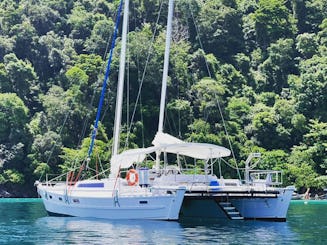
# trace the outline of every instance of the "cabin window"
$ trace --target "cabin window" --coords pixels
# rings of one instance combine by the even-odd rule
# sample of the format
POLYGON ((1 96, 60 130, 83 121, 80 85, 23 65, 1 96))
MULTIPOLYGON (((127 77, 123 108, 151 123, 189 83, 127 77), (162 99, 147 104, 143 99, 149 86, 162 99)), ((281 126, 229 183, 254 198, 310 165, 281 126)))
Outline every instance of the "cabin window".
POLYGON ((73 199, 73 202, 76 203, 80 203, 79 200, 80 199, 73 199))
POLYGON ((139 201, 140 204, 147 204, 149 202, 145 201, 139 201))
POLYGON ((225 183, 225 186, 237 186, 237 183, 225 183))

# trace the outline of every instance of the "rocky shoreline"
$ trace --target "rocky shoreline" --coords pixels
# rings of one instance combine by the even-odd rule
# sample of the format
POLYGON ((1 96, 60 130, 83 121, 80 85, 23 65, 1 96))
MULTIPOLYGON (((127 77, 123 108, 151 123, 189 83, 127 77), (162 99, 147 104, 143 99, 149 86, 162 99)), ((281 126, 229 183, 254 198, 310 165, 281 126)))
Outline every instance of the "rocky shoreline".
POLYGON ((37 197, 36 187, 32 186, 12 185, 0 185, 0 198, 32 198, 37 197))

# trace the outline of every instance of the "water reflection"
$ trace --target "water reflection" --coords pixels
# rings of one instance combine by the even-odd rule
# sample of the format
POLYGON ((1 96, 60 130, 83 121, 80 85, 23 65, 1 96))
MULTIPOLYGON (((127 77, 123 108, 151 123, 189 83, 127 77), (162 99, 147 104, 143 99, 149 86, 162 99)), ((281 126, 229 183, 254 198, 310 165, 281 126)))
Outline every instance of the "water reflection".
POLYGON ((4 202, 0 201, 0 244, 18 244, 22 243, 33 244, 145 244, 300 244, 326 244, 327 238, 327 205, 317 205, 291 204, 287 222, 242 221, 222 220, 182 220, 178 222, 155 221, 141 220, 115 221, 96 219, 91 219, 67 217, 48 217, 41 202, 4 202))
POLYGON ((139 221, 135 220, 123 221, 112 221, 97 219, 92 219, 65 217, 43 217, 36 220, 26 241, 42 244, 46 242, 49 244, 68 243, 73 244, 84 244, 88 243, 95 244, 186 244, 200 244, 204 243, 208 244, 244 244, 244 242, 251 244, 279 244, 295 242, 299 241, 297 234, 292 231, 287 222, 240 221, 220 220, 210 221, 198 221, 194 220, 190 221, 175 222, 157 221, 139 221))
POLYGON ((288 223, 286 222, 276 222, 254 221, 238 221, 227 220, 203 221, 196 221, 181 223, 184 230, 184 236, 188 239, 196 239, 197 242, 204 243, 233 244, 245 244, 243 243, 252 244, 280 244, 294 242, 298 241, 298 237, 296 233, 292 232, 288 223))
POLYGON ((37 238, 41 240, 49 240, 55 243, 62 241, 66 241, 68 243, 75 243, 110 244, 114 243, 127 244, 158 244, 159 242, 163 244, 183 244, 183 241, 180 236, 182 233, 182 228, 178 222, 152 221, 140 221, 136 220, 120 221, 113 221, 97 219, 74 218, 70 217, 44 217, 36 220, 35 224, 36 228, 40 229, 40 233, 47 234, 37 238))

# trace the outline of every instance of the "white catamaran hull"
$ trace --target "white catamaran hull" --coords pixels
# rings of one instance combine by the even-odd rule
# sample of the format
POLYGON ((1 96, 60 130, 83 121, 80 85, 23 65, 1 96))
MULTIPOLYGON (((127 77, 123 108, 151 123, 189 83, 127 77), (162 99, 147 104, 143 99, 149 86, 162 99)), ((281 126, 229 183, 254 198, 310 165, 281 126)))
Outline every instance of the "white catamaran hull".
POLYGON ((279 220, 283 221, 286 220, 287 213, 291 199, 294 189, 290 188, 285 188, 278 197, 274 198, 262 198, 250 199, 252 198, 242 200, 238 199, 232 201, 232 203, 242 215, 245 219, 262 219, 279 220))
POLYGON ((38 192, 42 199, 46 210, 50 215, 61 216, 68 216, 85 217, 111 219, 145 219, 168 220, 178 220, 180 210, 185 192, 185 188, 179 188, 174 191, 170 191, 166 194, 158 194, 144 193, 144 195, 137 193, 121 196, 112 196, 112 191, 94 190, 72 191, 70 195, 66 195, 67 192, 65 188, 59 188, 55 186, 49 186, 40 184, 37 186, 38 192))
POLYGON ((243 184, 237 179, 219 179, 214 175, 192 174, 175 174, 171 172, 154 178, 153 185, 158 186, 165 187, 182 185, 186 187, 186 191, 180 214, 180 218, 219 218, 242 219, 261 219, 281 221, 285 221, 290 202, 295 188, 291 186, 284 188, 267 186, 264 182, 250 185, 243 184))
POLYGON ((238 197, 234 196, 228 197, 221 195, 200 193, 188 195, 185 196, 181 211, 181 218, 215 218, 244 219, 253 219, 281 221, 285 221, 290 202, 294 189, 292 187, 288 188, 280 189, 280 193, 275 196, 264 197, 252 196, 248 197, 239 195, 238 197), (228 213, 230 209, 232 212, 228 213))

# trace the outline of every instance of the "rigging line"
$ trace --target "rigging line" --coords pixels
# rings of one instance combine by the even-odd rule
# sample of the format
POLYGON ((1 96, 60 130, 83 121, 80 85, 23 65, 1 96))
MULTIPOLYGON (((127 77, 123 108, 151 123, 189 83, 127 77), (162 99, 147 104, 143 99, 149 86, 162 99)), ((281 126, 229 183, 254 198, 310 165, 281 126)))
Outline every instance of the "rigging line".
MULTIPOLYGON (((109 35, 107 39, 107 42, 106 49, 102 57, 103 61, 104 60, 106 59, 106 55, 108 51, 110 43, 111 36, 109 35)), ((109 109, 110 105, 108 104, 105 108, 102 116, 100 121, 102 122, 104 119, 106 114, 109 109)), ((106 99, 110 100, 110 93, 107 94, 108 98, 106 99)), ((115 16, 114 14, 113 18, 117 18, 116 14, 115 16)), ((109 93, 111 91, 109 87, 108 89, 109 93)), ((100 73, 102 69, 99 72, 99 75, 100 73)), ((103 66, 102 68, 104 67, 104 63, 103 66)), ((109 10, 108 11, 109 13, 109 10)))
POLYGON ((142 147, 145 147, 145 142, 144 127, 144 121, 142 107, 142 97, 140 94, 140 108, 139 106, 140 110, 140 114, 142 125, 142 147))
POLYGON ((100 101, 99 101, 97 113, 93 131, 91 141, 88 152, 88 159, 91 156, 98 127, 99 120, 104 98, 105 93, 107 85, 107 81, 109 76, 111 64, 112 57, 118 30, 120 19, 120 15, 123 3, 123 0, 121 0, 120 3, 116 20, 116 22, 113 39, 112 38, 112 43, 110 52, 109 56, 105 75, 102 88, 101 93, 100 101))
MULTIPOLYGON (((110 43, 111 36, 109 35, 107 39, 105 52, 104 53, 102 57, 102 60, 105 60, 106 59, 106 55, 108 51, 110 43)), ((105 107, 105 109, 100 121, 102 122, 104 118, 106 113, 107 113, 109 105, 105 107)), ((115 16, 114 14, 113 18, 117 18, 116 14, 115 16)), ((104 63, 102 68, 106 67, 105 66, 105 65, 104 63)), ((102 69, 100 70, 99 71, 99 76, 100 74, 102 69)), ((110 97, 109 93, 108 92, 108 97, 110 97)), ((110 87, 108 90, 110 91, 110 87)), ((93 95, 95 96, 95 92, 93 95)), ((93 91, 96 91, 96 87, 95 90, 93 91)), ((109 15, 108 13, 107 15, 109 15)), ((109 10, 108 11, 109 13, 109 10)))
MULTIPOLYGON (((150 52, 152 49, 155 37, 156 31, 157 33, 157 28, 163 4, 163 1, 162 1, 160 6, 158 16, 156 22, 155 28, 148 51, 147 59, 146 60, 145 67, 143 71, 142 77, 138 92, 137 97, 132 115, 130 122, 130 126, 127 132, 127 141, 129 138, 129 136, 132 128, 133 122, 136 112, 138 102, 141 96, 141 92, 145 76, 146 71, 150 58, 151 52, 150 52)), ((126 142, 125 143, 126 145, 126 142)))
MULTIPOLYGON (((51 149, 50 154, 47 160, 46 164, 49 165, 50 160, 54 151, 56 145, 58 141, 59 140, 56 140, 51 149)), ((64 121, 59 131, 59 135, 61 135, 63 128, 66 123, 66 121, 67 121, 70 114, 70 112, 69 110, 66 114, 64 121)), ((43 170, 39 179, 39 181, 41 180, 45 172, 45 169, 44 172, 43 170)), ((71 104, 73 105, 73 101, 74 102, 76 98, 75 96, 71 104)))
MULTIPOLYGON (((140 93, 140 100, 139 98, 140 102, 139 103, 140 117, 142 125, 141 135, 142 137, 142 147, 144 148, 145 145, 144 128, 143 111, 142 110, 142 96, 140 93)), ((138 72, 137 70, 138 77, 139 87, 141 83, 139 68, 140 69, 139 65, 140 65, 139 55, 137 55, 137 66, 138 72)), ((127 138, 128 140, 128 137, 127 138)))
POLYGON ((228 166, 233 169, 238 170, 245 170, 245 168, 242 168, 236 167, 232 165, 227 161, 225 159, 221 158, 222 163, 223 162, 228 166))
MULTIPOLYGON (((216 92, 214 92, 216 101, 219 111, 220 115, 222 119, 224 128, 232 154, 232 156, 235 162, 237 171, 239 178, 240 180, 241 178, 241 177, 240 173, 236 159, 231 142, 230 137, 228 133, 226 125, 222 112, 219 100, 216 92)), ((195 20, 192 9, 189 2, 189 7, 192 17, 193 22, 195 26, 196 31, 201 49, 204 51, 199 32, 199 28, 195 20)), ((206 57, 204 55, 204 58, 207 70, 210 78, 212 78, 212 77, 208 64, 206 57)))
MULTIPOLYGON (((95 87, 94 87, 90 103, 88 105, 88 112, 85 117, 82 128, 80 137, 79 138, 78 145, 82 145, 82 141, 85 137, 86 130, 89 124, 90 117, 91 113, 91 109, 92 109, 95 98, 96 93, 98 85, 100 84, 100 80, 98 79, 97 78, 97 82, 95 87)), ((106 54, 108 53, 110 42, 111 37, 112 36, 108 35, 106 43, 106 48, 102 56, 102 60, 105 60, 106 58, 106 54)), ((105 66, 105 63, 103 63, 103 64, 98 70, 98 76, 100 75, 102 71, 105 66)), ((109 9, 106 14, 106 16, 109 16, 109 11, 110 13, 109 9)), ((117 18, 116 14, 114 14, 113 19, 117 18)), ((93 54, 95 49, 95 47, 93 50, 93 54)))
MULTIPOLYGON (((195 28, 198 38, 199 44, 200 44, 200 48, 204 51, 203 45, 199 34, 199 28, 195 20, 195 18, 190 4, 189 2, 189 7, 191 14, 192 18, 195 28)), ((212 78, 212 77, 209 67, 207 60, 204 55, 205 64, 208 72, 209 77, 212 78)))
MULTIPOLYGON (((108 110, 109 110, 110 104, 110 93, 109 93, 108 93, 107 98, 109 102, 106 106, 104 110, 103 114, 100 121, 102 122, 104 120, 105 116, 106 115, 108 110)), ((106 59, 106 55, 108 51, 110 43, 111 36, 109 35, 107 39, 107 42, 106 49, 102 57, 103 61, 104 60, 106 59)), ((118 15, 114 15, 113 18, 113 19, 118 17, 116 16, 118 15)), ((108 91, 109 92, 111 91, 111 90, 109 86, 108 91)), ((106 67, 104 63, 102 68, 106 67)), ((107 14, 109 17, 109 11, 108 9, 108 14, 107 14)), ((102 69, 99 72, 100 75, 102 69)))
POLYGON ((173 131, 175 134, 179 134, 175 132, 178 132, 177 127, 175 121, 173 117, 174 116, 168 113, 168 109, 166 107, 165 109, 165 113, 166 117, 164 119, 164 124, 165 126, 168 125, 169 131, 170 132, 172 133, 173 131))
MULTIPOLYGON (((178 110, 178 134, 180 138, 182 138, 181 131, 181 119, 182 121, 181 116, 181 112, 182 111, 178 110)), ((177 85, 178 89, 178 100, 180 100, 180 92, 181 94, 180 89, 180 84, 178 79, 178 87, 177 85)))
MULTIPOLYGON (((142 125, 141 135, 142 141, 142 146, 144 149, 145 145, 144 126, 143 114, 142 107, 143 107, 142 102, 142 95, 140 95, 140 104, 139 108, 140 118, 142 125)), ((140 64, 140 57, 138 52, 137 55, 137 80, 140 87, 141 81, 140 64)), ((134 18, 134 23, 136 28, 136 18, 134 18)), ((128 136, 127 139, 128 141, 128 136)))
MULTIPOLYGON (((142 108, 142 97, 140 94, 140 108, 139 106, 140 112, 140 117, 142 125, 141 133, 142 141, 142 146, 144 149, 145 145, 144 127, 143 113, 142 108)), ((141 82, 140 73, 140 62, 139 55, 137 52, 137 80, 140 87, 141 82)), ((134 25, 136 29, 136 18, 134 18, 134 25)), ((134 2, 134 14, 136 17, 135 11, 136 7, 134 2)), ((128 136, 127 139, 128 141, 128 136)))
MULTIPOLYGON (((140 105, 139 107, 140 111, 140 118, 142 125, 141 135, 142 137, 142 147, 146 146, 145 145, 144 136, 144 124, 142 108, 142 97, 140 94, 140 100, 139 98, 140 102, 139 101, 140 105)), ((141 83, 140 72, 140 61, 138 52, 136 56, 137 62, 136 61, 137 65, 137 80, 139 84, 139 87, 141 83)), ((126 138, 125 147, 126 147, 128 142, 126 141, 128 141, 128 137, 126 138)))
MULTIPOLYGON (((68 110, 66 114, 63 122, 58 133, 58 135, 61 135, 64 127, 68 119, 70 114, 71 114, 71 110, 68 110)), ((56 140, 51 149, 50 154, 47 160, 46 164, 49 165, 50 160, 54 151, 56 144, 59 141, 57 140, 56 140)), ((69 108, 72 109, 77 97, 78 96, 74 96, 71 102, 71 104, 69 108)), ((45 172, 45 169, 41 174, 39 181, 41 180, 45 172)), ((75 161, 73 167, 74 169, 77 161, 75 161)), ((78 84, 81 85, 81 84, 82 83, 78 84)), ((76 159, 76 158, 77 157, 73 158, 76 159)), ((76 154, 77 156, 77 153, 76 154)))

